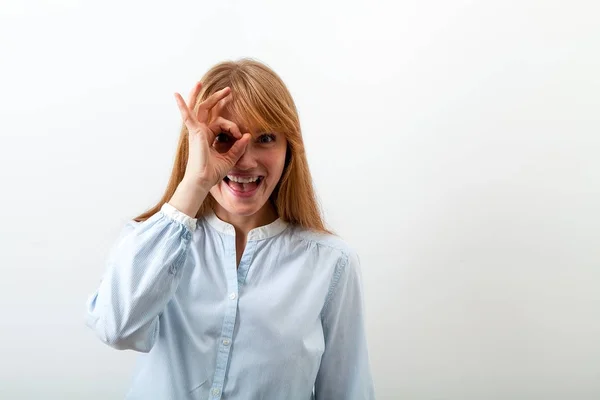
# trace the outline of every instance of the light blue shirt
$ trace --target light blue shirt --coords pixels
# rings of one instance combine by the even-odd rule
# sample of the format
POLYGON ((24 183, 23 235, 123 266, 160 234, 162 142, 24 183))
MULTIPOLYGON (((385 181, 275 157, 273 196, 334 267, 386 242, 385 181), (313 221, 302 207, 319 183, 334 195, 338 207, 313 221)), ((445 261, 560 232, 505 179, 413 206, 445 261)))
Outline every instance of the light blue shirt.
POLYGON ((240 264, 236 269, 235 231, 233 226, 217 218, 214 213, 194 220, 168 204, 144 222, 129 222, 110 253, 104 278, 87 303, 87 324, 103 342, 117 349, 131 349, 141 352, 127 399, 162 400, 198 399, 265 400, 338 400, 375 399, 366 340, 362 282, 358 257, 339 237, 315 233, 279 220, 250 231, 240 264))

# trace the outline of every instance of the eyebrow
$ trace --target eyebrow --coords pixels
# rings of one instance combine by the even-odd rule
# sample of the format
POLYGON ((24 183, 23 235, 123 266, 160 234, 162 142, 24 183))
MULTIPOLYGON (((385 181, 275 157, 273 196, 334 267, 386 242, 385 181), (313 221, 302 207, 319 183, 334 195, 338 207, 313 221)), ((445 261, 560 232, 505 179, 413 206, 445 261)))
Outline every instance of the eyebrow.
POLYGON ((253 130, 246 130, 243 132, 251 132, 253 136, 254 135, 257 135, 267 133, 276 133, 266 128, 257 128, 253 130))

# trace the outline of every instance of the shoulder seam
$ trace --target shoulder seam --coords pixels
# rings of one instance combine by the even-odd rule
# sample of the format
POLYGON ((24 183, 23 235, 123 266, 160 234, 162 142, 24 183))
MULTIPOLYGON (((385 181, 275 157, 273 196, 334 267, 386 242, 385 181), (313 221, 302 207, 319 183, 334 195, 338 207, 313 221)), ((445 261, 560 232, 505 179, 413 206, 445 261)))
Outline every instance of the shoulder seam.
MULTIPOLYGON (((327 247, 331 249, 337 250, 341 252, 344 257, 348 257, 349 250, 342 247, 336 246, 313 239, 304 237, 303 235, 299 234, 295 231, 293 231, 292 234, 294 237, 298 237, 301 240, 307 242, 312 243, 316 245, 327 247)), ((336 236, 336 238, 342 239, 336 236)))
POLYGON ((339 281, 342 273, 347 269, 345 268, 348 263, 348 255, 345 253, 343 253, 343 257, 341 257, 336 265, 333 278, 332 279, 324 305, 321 312, 321 317, 322 319, 331 301, 337 290, 339 281))

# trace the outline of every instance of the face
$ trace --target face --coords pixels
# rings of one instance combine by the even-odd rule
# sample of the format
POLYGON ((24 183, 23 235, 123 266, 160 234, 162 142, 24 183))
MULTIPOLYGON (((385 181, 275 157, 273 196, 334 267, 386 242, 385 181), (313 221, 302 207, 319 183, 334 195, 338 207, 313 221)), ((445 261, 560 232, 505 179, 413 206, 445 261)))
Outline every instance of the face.
MULTIPOLYGON (((272 206, 269 201, 270 196, 281 178, 285 163, 287 144, 286 138, 283 134, 275 132, 252 132, 237 119, 227 112, 223 112, 223 117, 237 124, 242 133, 251 132, 252 138, 246 148, 245 152, 223 180, 212 188, 210 192, 224 212, 233 216, 241 217, 264 214, 272 211, 272 206)), ((217 135, 215 147, 220 151, 227 151, 232 144, 232 137, 225 133, 217 135)))

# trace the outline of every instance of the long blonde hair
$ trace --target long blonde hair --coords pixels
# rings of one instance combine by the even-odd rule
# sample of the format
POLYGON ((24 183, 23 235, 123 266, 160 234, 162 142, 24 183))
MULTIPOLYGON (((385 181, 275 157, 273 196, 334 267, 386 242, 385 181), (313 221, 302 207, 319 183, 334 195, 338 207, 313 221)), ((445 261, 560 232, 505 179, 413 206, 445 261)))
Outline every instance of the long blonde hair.
MULTIPOLYGON (((274 205, 279 217, 286 222, 317 231, 331 233, 325 227, 316 198, 305 152, 297 109, 290 93, 283 81, 273 70, 264 64, 252 59, 245 58, 237 61, 226 61, 213 66, 201 79, 203 87, 198 99, 196 106, 218 90, 230 86, 233 99, 226 105, 230 113, 241 117, 249 128, 283 133, 287 140, 286 161, 282 176, 270 199, 274 205)), ((169 201, 184 176, 188 155, 188 131, 186 125, 182 124, 176 155, 171 175, 166 189, 160 201, 155 206, 133 219, 139 222, 146 220, 160 210, 163 204, 169 201)), ((200 217, 213 207, 215 199, 209 194, 199 209, 196 218, 200 217)))

